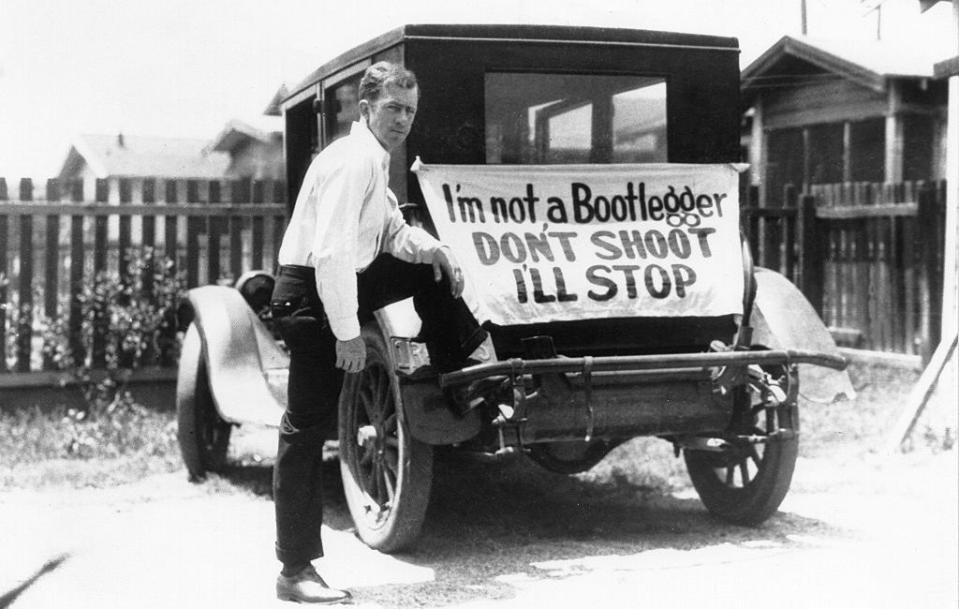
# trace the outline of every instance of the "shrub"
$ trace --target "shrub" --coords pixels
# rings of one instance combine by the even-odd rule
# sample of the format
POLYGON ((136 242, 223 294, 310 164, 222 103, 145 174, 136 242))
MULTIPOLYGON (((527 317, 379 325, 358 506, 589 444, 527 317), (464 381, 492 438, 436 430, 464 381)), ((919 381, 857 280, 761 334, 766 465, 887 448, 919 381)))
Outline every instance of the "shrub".
POLYGON ((182 297, 184 281, 169 259, 156 257, 152 248, 129 250, 126 273, 122 275, 114 271, 98 272, 91 282, 83 285, 74 305, 79 309, 79 331, 71 333, 67 316, 56 319, 43 318, 40 325, 44 354, 50 357, 58 369, 70 372, 70 380, 79 386, 87 408, 76 415, 83 418, 115 413, 118 408, 128 410, 134 405, 125 385, 133 370, 149 364, 173 365, 178 358, 177 323, 177 306, 182 297))

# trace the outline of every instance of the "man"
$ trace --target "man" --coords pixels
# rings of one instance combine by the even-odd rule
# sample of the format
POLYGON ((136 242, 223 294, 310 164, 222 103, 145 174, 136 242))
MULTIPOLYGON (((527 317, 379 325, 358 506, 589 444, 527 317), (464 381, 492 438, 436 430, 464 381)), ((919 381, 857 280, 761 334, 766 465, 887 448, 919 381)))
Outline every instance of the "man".
POLYGON ((358 373, 365 367, 366 351, 360 332, 360 317, 367 318, 372 310, 413 295, 432 363, 440 372, 463 366, 488 337, 462 300, 463 274, 450 249, 421 229, 407 225, 388 186, 389 152, 406 141, 416 113, 420 93, 414 74, 400 66, 381 61, 368 68, 359 84, 360 120, 352 125, 351 133, 324 149, 307 171, 279 252, 280 270, 271 301, 272 313, 291 354, 287 409, 282 419, 273 480, 277 530, 276 554, 284 566, 276 584, 278 598, 303 602, 338 602, 350 599, 349 592, 329 588, 310 562, 324 554, 321 540, 322 506, 320 479, 323 440, 332 434, 343 373, 358 373))

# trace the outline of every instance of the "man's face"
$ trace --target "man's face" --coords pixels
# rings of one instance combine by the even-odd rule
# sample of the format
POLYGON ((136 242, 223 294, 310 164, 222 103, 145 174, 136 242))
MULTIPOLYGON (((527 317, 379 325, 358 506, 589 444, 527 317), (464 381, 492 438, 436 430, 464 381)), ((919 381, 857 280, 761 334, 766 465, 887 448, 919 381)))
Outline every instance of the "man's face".
POLYGON ((361 114, 367 118, 369 129, 387 151, 391 151, 403 142, 408 135, 413 123, 417 108, 418 98, 418 88, 408 89, 391 83, 387 83, 380 97, 375 102, 360 101, 361 114))

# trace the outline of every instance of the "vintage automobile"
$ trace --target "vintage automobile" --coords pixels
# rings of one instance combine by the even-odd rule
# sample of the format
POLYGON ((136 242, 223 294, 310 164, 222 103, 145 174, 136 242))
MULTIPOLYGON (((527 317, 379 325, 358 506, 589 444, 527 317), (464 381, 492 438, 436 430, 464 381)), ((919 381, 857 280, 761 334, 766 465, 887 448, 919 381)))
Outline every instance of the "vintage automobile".
MULTIPOLYGON (((471 273, 472 297, 491 333, 494 350, 485 361, 427 382, 411 382, 403 374, 429 359, 415 337, 420 326, 409 300, 390 305, 361 322, 369 360, 363 372, 345 376, 339 406, 338 452, 346 498, 360 538, 371 547, 388 552, 410 546, 421 529, 430 495, 434 449, 440 446, 492 455, 519 452, 551 471, 571 474, 588 470, 620 443, 638 436, 660 437, 684 456, 693 485, 709 512, 743 526, 761 523, 777 510, 791 483, 799 439, 798 391, 827 400, 852 393, 843 359, 811 306, 785 277, 754 266, 739 231, 738 172, 740 126, 738 42, 731 38, 623 29, 542 26, 409 25, 384 34, 329 61, 306 78, 284 102, 286 160, 292 202, 311 158, 357 120, 357 85, 365 68, 381 58, 403 63, 416 73, 422 93, 416 124, 403 148, 391 156, 391 187, 408 212, 408 220, 440 233, 471 273), (448 406, 443 388, 467 387, 473 408, 463 415, 448 406), (618 194, 599 195, 613 184, 625 188, 618 194)), ((287 355, 271 328, 267 304, 273 280, 269 273, 256 270, 240 278, 235 287, 205 286, 188 292, 194 318, 184 337, 177 392, 180 445, 191 477, 223 467, 234 425, 277 426, 286 401, 287 355)))

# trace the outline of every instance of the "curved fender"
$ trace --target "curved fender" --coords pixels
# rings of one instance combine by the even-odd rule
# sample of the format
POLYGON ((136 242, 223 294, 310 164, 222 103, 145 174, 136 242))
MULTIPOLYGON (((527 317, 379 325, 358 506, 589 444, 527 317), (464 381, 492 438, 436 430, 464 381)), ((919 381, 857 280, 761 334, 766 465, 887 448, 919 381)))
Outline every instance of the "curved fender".
MULTIPOLYGON (((774 271, 757 267, 755 273, 757 292, 750 323, 753 328, 752 343, 774 349, 804 349, 839 355, 839 351, 832 337, 811 305, 798 288, 782 275, 774 271)), ((804 364, 799 366, 800 391, 803 396, 817 402, 833 402, 845 398, 851 399, 856 396, 847 372, 804 364)))
MULTIPOLYGON (((466 441, 479 433, 481 426, 480 414, 474 409, 463 416, 455 415, 447 405, 446 398, 437 383, 419 383, 401 383, 400 388, 406 420, 412 435, 418 440, 428 444, 443 445, 466 441)), ((392 346, 391 337, 414 337, 419 333, 421 322, 413 306, 412 299, 406 299, 374 311, 374 315, 383 335, 386 344, 392 346)))
POLYGON ((221 286, 209 285, 190 290, 187 295, 195 313, 194 323, 200 335, 211 390, 217 410, 223 419, 232 423, 252 423, 277 427, 286 404, 286 388, 285 377, 288 372, 289 359, 236 289, 221 286))

